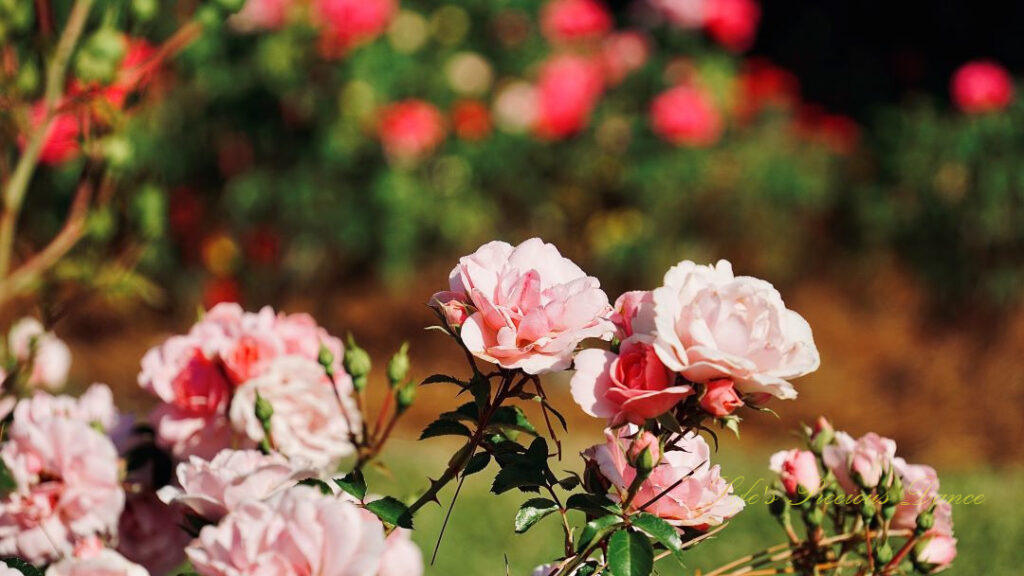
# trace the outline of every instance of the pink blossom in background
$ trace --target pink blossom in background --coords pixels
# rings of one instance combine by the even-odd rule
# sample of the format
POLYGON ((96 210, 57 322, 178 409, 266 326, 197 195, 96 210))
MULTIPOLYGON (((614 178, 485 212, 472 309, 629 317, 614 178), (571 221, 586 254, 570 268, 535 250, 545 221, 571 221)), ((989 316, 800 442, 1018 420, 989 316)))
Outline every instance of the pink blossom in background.
POLYGON ((712 38, 727 49, 738 52, 747 50, 751 47, 755 39, 761 15, 761 9, 757 0, 707 0, 705 7, 705 18, 704 25, 712 38))
POLYGON ((722 121, 713 101, 707 92, 695 86, 684 85, 672 88, 660 94, 652 101, 650 109, 650 119, 652 130, 661 138, 673 144, 699 147, 712 145, 719 140, 722 130, 722 121))
POLYGON ((732 381, 728 379, 716 379, 707 383, 705 387, 705 392, 700 401, 700 405, 703 410, 712 416, 717 418, 721 418, 730 414, 744 405, 743 400, 737 394, 732 381))
POLYGON ((664 17, 671 25, 683 29, 698 29, 704 25, 706 18, 705 14, 709 0, 648 0, 648 4, 653 8, 656 13, 664 17))
POLYGON ((545 37, 549 42, 558 43, 599 39, 610 32, 614 24, 610 14, 604 5, 598 0, 549 0, 541 10, 541 28, 545 37))
POLYGON ((121 515, 118 528, 117 551, 129 560, 143 566, 153 576, 169 576, 185 561, 184 548, 192 539, 184 530, 168 528, 183 525, 185 520, 182 514, 159 500, 155 493, 147 490, 128 494, 124 511, 121 515))
POLYGON ((424 568, 422 554, 419 548, 411 539, 409 529, 397 528, 386 538, 386 546, 382 556, 379 570, 376 576, 422 576, 424 568))
POLYGON ((575 347, 586 338, 610 338, 613 326, 606 318, 611 309, 597 279, 586 275, 576 264, 561 255, 556 247, 537 238, 532 238, 515 247, 505 242, 495 241, 483 245, 473 254, 462 258, 449 275, 450 290, 467 296, 477 310, 462 325, 461 337, 469 350, 477 357, 505 368, 520 368, 532 374, 564 370, 570 366, 575 347))
POLYGON ((124 506, 125 494, 120 482, 118 454, 110 440, 84 422, 65 418, 52 418, 41 422, 15 421, 8 429, 9 439, 0 450, 0 456, 16 481, 17 488, 0 502, 0 556, 20 556, 34 563, 44 563, 70 553, 77 541, 94 536, 116 534, 119 517, 124 506))
POLYGON ((896 449, 895 441, 880 436, 874 433, 869 433, 856 440, 844 432, 836 432, 835 442, 825 447, 822 454, 825 465, 832 471, 840 485, 849 494, 859 493, 862 487, 870 489, 879 485, 885 475, 893 468, 896 449))
POLYGON ((582 130, 589 124, 590 118, 604 91, 604 74, 600 61, 581 56, 568 54, 553 57, 541 66, 536 87, 536 114, 533 127, 536 134, 542 138, 555 140, 565 138, 582 130))
POLYGON ((586 349, 577 354, 575 360, 576 371, 571 380, 571 390, 573 398, 584 412, 596 417, 607 418, 613 427, 627 423, 642 424, 645 420, 659 416, 667 412, 693 392, 692 386, 675 383, 675 374, 663 365, 652 345, 654 338, 646 335, 635 335, 622 342, 619 355, 599 349, 586 349))
POLYGON ((796 498, 802 495, 807 496, 815 496, 821 489, 821 474, 819 470, 816 456, 809 450, 793 450, 781 451, 772 455, 770 461, 770 469, 779 474, 784 488, 790 497, 796 498))
POLYGON ((950 565, 957 556, 957 541, 952 535, 942 534, 933 534, 924 536, 915 547, 918 562, 931 568, 934 573, 950 565))
POLYGON ((383 525, 375 518, 346 500, 324 495, 315 487, 297 486, 279 494, 266 502, 248 501, 225 517, 219 524, 203 527, 199 536, 185 551, 200 576, 234 576, 243 574, 265 576, 302 576, 313 574, 324 576, 366 576, 377 574, 386 545, 383 525))
POLYGON ((65 558, 50 566, 46 572, 46 576, 150 576, 149 572, 143 567, 130 561, 112 549, 102 549, 97 551, 89 551, 81 555, 77 555, 65 558))
POLYGON ((67 345, 51 331, 47 331, 39 321, 30 317, 25 317, 16 322, 9 331, 7 343, 10 352, 21 366, 33 362, 27 381, 27 385, 54 390, 64 386, 71 364, 71 353, 67 345))
POLYGON ((336 466, 341 459, 354 453, 356 448, 352 443, 351 430, 358 430, 361 425, 360 414, 352 398, 353 390, 350 380, 336 388, 328 379, 322 366, 311 360, 296 356, 287 356, 275 360, 263 374, 248 381, 238 388, 230 408, 230 419, 234 429, 242 433, 253 443, 261 442, 265 435, 261 422, 255 417, 255 405, 257 393, 273 406, 273 416, 270 421, 271 431, 275 449, 290 458, 299 458, 318 468, 336 466), (344 409, 338 402, 344 402, 344 409))
POLYGON ((24 574, 19 570, 12 568, 1 562, 0 563, 0 576, 24 576, 24 574))
POLYGON ((191 512, 207 520, 215 522, 247 500, 264 500, 276 493, 293 486, 301 480, 317 476, 316 470, 296 464, 276 453, 267 455, 255 450, 238 450, 224 449, 210 462, 194 456, 187 461, 177 465, 176 476, 180 488, 168 485, 157 492, 164 503, 183 505, 191 512))
POLYGON ((379 113, 377 132, 385 151, 389 156, 399 159, 415 159, 430 155, 445 139, 445 125, 443 115, 433 104, 420 100, 410 99, 384 107, 379 113))
POLYGON ((622 82, 628 75, 644 66, 648 60, 651 52, 650 40, 643 33, 632 31, 626 31, 612 34, 605 39, 602 45, 602 56, 605 72, 605 78, 610 85, 616 85, 622 82))
POLYGON ((623 341, 635 333, 648 334, 653 334, 655 328, 654 321, 653 295, 651 291, 630 291, 619 296, 615 301, 610 319, 616 327, 616 337, 623 341))
POLYGON ((376 38, 384 32, 399 9, 397 0, 312 0, 311 23, 322 28, 322 49, 325 57, 341 57, 350 49, 376 38))
POLYGON ((909 464, 902 458, 895 458, 893 462, 894 467, 901 480, 904 496, 891 521, 891 526, 896 529, 914 529, 920 513, 930 509, 938 501, 939 481, 936 471, 931 466, 909 464))
MULTIPOLYGON (((688 527, 700 530, 719 525, 741 511, 744 506, 743 499, 733 494, 733 486, 721 477, 719 466, 710 466, 710 448, 700 436, 689 434, 678 443, 681 450, 666 451, 659 465, 655 466, 650 475, 641 485, 630 505, 630 510, 643 509, 678 527, 688 527)), ((636 476, 636 470, 629 465, 622 444, 629 441, 609 429, 605 431, 606 443, 588 449, 583 455, 597 463, 601 472, 611 483, 619 495, 625 494, 636 476)), ((621 430, 624 437, 628 433, 628 427, 621 430)))
POLYGON ((778 291, 768 282, 750 277, 734 276, 731 264, 723 260, 713 266, 697 265, 690 261, 681 262, 666 273, 663 286, 654 291, 655 319, 658 334, 654 345, 664 365, 693 382, 706 382, 722 378, 730 378, 740 393, 747 394, 769 394, 781 399, 794 399, 797 393, 790 380, 814 371, 821 361, 809 325, 800 315, 786 308, 778 291))
POLYGON ((38 390, 32 397, 19 400, 14 410, 14 416, 17 421, 39 424, 53 418, 65 418, 100 427, 108 433, 119 426, 121 418, 113 402, 113 395, 109 387, 104 384, 93 384, 79 398, 63 395, 56 396, 38 390))
POLYGON ((1002 110, 1012 102, 1014 94, 1013 81, 1008 71, 999 63, 988 60, 976 60, 963 65, 955 73, 951 81, 951 95, 954 103, 962 111, 968 113, 981 113, 1002 110))
POLYGON ((229 19, 231 25, 237 30, 245 32, 253 32, 265 30, 275 30, 281 28, 286 24, 289 10, 294 0, 247 0, 243 8, 229 19))
MULTIPOLYGON (((39 157, 41 163, 49 165, 57 165, 77 158, 81 152, 80 146, 81 124, 80 119, 72 112, 60 111, 55 113, 49 128, 45 134, 39 157)), ((45 105, 41 102, 37 102, 30 111, 30 125, 33 131, 43 125, 45 120, 45 105)), ((23 134, 18 136, 19 149, 24 150, 27 144, 27 136, 23 134)), ((58 102, 56 109, 59 110, 64 106, 65 102, 58 102)))

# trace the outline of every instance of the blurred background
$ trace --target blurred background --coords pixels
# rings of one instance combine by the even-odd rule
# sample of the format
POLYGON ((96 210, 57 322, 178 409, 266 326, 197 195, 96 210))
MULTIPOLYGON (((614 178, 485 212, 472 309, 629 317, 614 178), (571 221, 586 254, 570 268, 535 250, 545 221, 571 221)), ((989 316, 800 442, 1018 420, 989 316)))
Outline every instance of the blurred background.
MULTIPOLYGON (((98 182, 77 244, 26 293, 3 304, 2 324, 30 312, 51 321, 74 350, 73 379, 78 386, 103 380, 119 391, 119 405, 143 411, 150 401, 134 382, 144 350, 190 325, 198 308, 224 301, 313 313, 335 335, 351 331, 379 362, 408 338, 416 373, 427 375, 460 360, 444 337, 422 330, 433 318, 424 303, 446 283, 453 261, 487 241, 543 237, 599 279, 612 299, 624 290, 654 288, 667 268, 680 260, 732 260, 737 273, 765 278, 812 324, 823 368, 798 382, 799 401, 773 406, 782 418, 750 413, 742 442, 723 447, 725 474, 767 475, 767 453, 792 441, 784 432, 823 413, 855 435, 872 430, 896 439, 904 457, 936 465, 951 491, 989 493, 986 504, 956 509, 962 553, 953 574, 1017 574, 1023 535, 1019 487, 1024 481, 1021 412, 1024 401, 1024 100, 1015 77, 1024 70, 1024 7, 980 2, 825 2, 727 0, 247 0, 239 13, 225 17, 226 2, 100 1, 71 69, 75 79, 42 148, 41 165, 28 189, 14 252, 24 260, 60 232, 82 179, 98 182), (105 73, 115 80, 98 89, 88 82, 105 73), (129 71, 133 86, 114 90, 129 71)), ((0 1, 0 131, 6 176, 42 96, 44 68, 32 39, 66 20, 72 2, 0 1)), ((514 537, 510 522, 516 499, 485 500, 482 478, 459 505, 433 574, 461 573, 464 539, 483 538, 467 574, 504 574, 503 552, 519 573, 549 555, 542 536, 514 537), (509 531, 487 532, 492 516, 509 525, 509 531)), ((435 465, 421 471, 408 461, 414 445, 399 442, 391 462, 396 489, 418 490, 419 478, 444 466, 443 441, 435 465)), ((452 399, 446 390, 425 390, 398 436, 409 439, 452 399)), ((778 540, 766 512, 754 505, 735 532, 765 545, 778 540)), ((599 425, 580 414, 572 419, 584 445, 597 439, 599 425)), ((418 538, 429 553, 441 514, 432 512, 418 538)), ((555 404, 573 412, 565 385, 554 384, 555 404)), ((688 567, 728 557, 731 543, 688 567)))

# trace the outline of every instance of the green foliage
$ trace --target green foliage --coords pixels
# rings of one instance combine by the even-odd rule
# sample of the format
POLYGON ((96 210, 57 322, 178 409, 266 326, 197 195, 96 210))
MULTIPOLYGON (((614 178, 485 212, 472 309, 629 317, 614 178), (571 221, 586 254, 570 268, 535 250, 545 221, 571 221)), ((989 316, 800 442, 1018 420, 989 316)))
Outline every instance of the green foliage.
POLYGON ((17 482, 7 464, 0 458, 0 498, 5 498, 18 488, 17 482))
POLYGON ((367 486, 363 474, 360 470, 356 470, 343 477, 334 479, 335 482, 342 490, 360 500, 364 500, 367 490, 367 486))
POLYGON ((515 517, 515 529, 516 533, 522 533, 528 530, 535 524, 550 514, 558 510, 558 506, 554 501, 544 498, 533 498, 526 501, 520 508, 515 517))
POLYGON ((24 560, 19 558, 6 558, 1 561, 11 568, 15 569, 25 576, 43 576, 43 571, 24 560))
POLYGON ((409 529, 413 529, 413 524, 412 517, 407 506, 400 501, 392 497, 383 497, 383 498, 366 503, 365 508, 375 514, 383 521, 391 525, 409 529))
POLYGON ((653 548, 646 537, 636 532, 628 530, 621 530, 614 533, 610 538, 607 552, 609 570, 613 576, 646 576, 652 573, 653 567, 653 548))

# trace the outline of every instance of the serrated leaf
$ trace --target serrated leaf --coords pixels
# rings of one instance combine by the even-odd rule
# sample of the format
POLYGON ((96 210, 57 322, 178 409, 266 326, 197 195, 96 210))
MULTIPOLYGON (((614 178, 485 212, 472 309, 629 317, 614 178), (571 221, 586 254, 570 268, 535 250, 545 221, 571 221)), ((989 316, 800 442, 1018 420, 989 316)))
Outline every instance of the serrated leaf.
POLYGON ((526 452, 526 459, 539 467, 547 468, 547 460, 549 455, 548 448, 546 441, 543 437, 537 437, 532 442, 526 452))
POLYGON ((617 505, 605 496, 582 493, 571 495, 566 502, 566 507, 570 509, 580 510, 592 514, 618 513, 619 509, 617 505))
POLYGON ((535 524, 545 517, 559 509, 557 504, 549 499, 541 498, 533 498, 528 500, 521 506, 516 515, 515 520, 515 533, 524 533, 535 524))
POLYGON ((608 566, 612 576, 649 576, 653 569, 653 549, 647 537, 637 532, 624 530, 617 532, 610 537, 608 548, 608 566))
POLYGON ((671 413, 664 413, 656 418, 656 420, 661 426, 670 431, 677 434, 683 434, 684 432, 678 421, 676 419, 671 413))
POLYGON ((455 377, 443 374, 434 374, 424 379, 420 384, 421 386, 436 383, 447 383, 456 384, 465 387, 467 384, 455 377))
POLYGON ((650 536, 670 550, 674 552, 679 552, 682 548, 682 542, 678 531, 675 527, 658 517, 648 513, 640 513, 630 517, 631 524, 638 529, 650 536))
POLYGON ((25 576, 44 576, 43 571, 24 560, 20 558, 13 557, 11 558, 5 558, 1 561, 8 566, 20 572, 25 576))
POLYGON ((300 481, 298 484, 318 488, 323 495, 333 495, 334 493, 330 486, 325 482, 318 478, 308 478, 300 481))
POLYGON ((357 469, 343 477, 334 479, 334 482, 344 491, 361 501, 365 498, 367 487, 362 472, 357 469))
POLYGON ((517 406, 502 406, 495 412, 490 421, 490 426, 502 429, 508 429, 526 433, 534 436, 538 436, 537 430, 529 421, 524 412, 517 406))
POLYGON ((537 467, 521 461, 506 466, 501 469, 495 477, 491 490, 496 494, 501 494, 513 488, 525 489, 529 488, 535 491, 537 486, 543 485, 545 480, 543 471, 537 467))
POLYGON ((585 525, 580 534, 577 544, 577 553, 586 548, 593 540, 602 538, 609 532, 622 523, 622 519, 619 516, 610 514, 600 517, 589 522, 585 525))
POLYGON ((434 437, 454 435, 469 437, 473 435, 469 428, 457 421, 440 419, 429 424, 422 432, 419 439, 422 440, 434 437))
POLYGON ((582 484, 581 480, 574 472, 573 475, 567 477, 557 482, 560 487, 567 491, 571 491, 582 484))
POLYGON ((490 455, 485 452, 480 452, 472 456, 467 463, 463 471, 463 476, 467 476, 481 471, 486 468, 490 461, 490 455))
POLYGON ((0 459, 0 498, 5 498, 17 489, 17 481, 3 459, 0 459))
POLYGON ((462 421, 477 422, 479 419, 479 412, 475 402, 470 402, 460 406, 454 411, 450 411, 440 414, 439 419, 458 421, 462 421))
POLYGON ((479 411, 483 411, 484 408, 489 405, 490 401, 491 384, 489 379, 477 373, 473 378, 468 385, 471 393, 473 395, 475 404, 479 411))
POLYGON ((365 504, 365 508, 373 513, 386 523, 396 526, 409 529, 413 529, 412 517, 407 506, 403 503, 395 498, 386 496, 382 498, 365 504))

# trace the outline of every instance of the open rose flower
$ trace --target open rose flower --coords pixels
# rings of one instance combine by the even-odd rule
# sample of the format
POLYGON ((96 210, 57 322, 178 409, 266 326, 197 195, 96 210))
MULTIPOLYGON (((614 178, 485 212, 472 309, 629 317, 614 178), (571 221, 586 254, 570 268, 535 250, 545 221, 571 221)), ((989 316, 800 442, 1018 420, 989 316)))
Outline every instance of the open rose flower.
POLYGON ((14 416, 17 421, 39 423, 55 417, 66 418, 97 426, 108 432, 114 429, 119 423, 119 415, 113 401, 113 395, 109 387, 104 384, 93 384, 80 396, 76 398, 68 395, 53 395, 39 390, 31 397, 19 401, 14 410, 14 416))
POLYGON ((386 545, 383 526, 377 519, 346 500, 324 495, 315 487, 297 486, 279 494, 267 502, 247 501, 217 524, 204 527, 199 536, 186 550, 187 556, 200 576, 232 576, 245 575, 301 576, 313 574, 324 576, 367 576, 376 574, 386 545))
POLYGON ((230 419, 235 429, 244 433, 248 439, 255 443, 262 441, 265 434, 261 423, 255 416, 255 405, 257 393, 273 407, 273 415, 269 422, 274 449, 291 458, 299 458, 316 467, 335 465, 343 458, 354 453, 355 449, 351 442, 350 425, 356 429, 361 425, 359 413, 352 398, 353 390, 350 380, 338 385, 338 389, 328 380, 322 366, 306 358, 289 356, 276 359, 262 375, 247 382, 237 390, 230 408, 230 419), (339 403, 344 401, 344 410, 339 403))
POLYGON ((653 338, 648 336, 635 335, 622 342, 619 355, 599 349, 586 349, 577 354, 575 361, 576 371, 571 381, 571 391, 574 399, 584 412, 593 416, 608 419, 612 428, 626 423, 641 424, 646 420, 666 413, 682 400, 693 393, 692 387, 684 384, 676 385, 676 375, 664 366, 652 346, 653 338))
POLYGON ((953 562, 957 555, 957 540, 950 534, 931 534, 923 537, 915 547, 915 555, 918 563, 930 568, 933 574, 946 568, 953 562))
POLYGON ((820 360, 808 323, 798 314, 786 308, 779 293, 768 282, 750 277, 734 276, 730 263, 723 260, 714 266, 702 266, 686 260, 666 272, 663 286, 654 291, 655 320, 657 335, 654 346, 665 366, 694 382, 704 382, 729 377, 740 392, 747 394, 769 394, 781 399, 794 399, 798 393, 788 381, 818 369, 820 360))
POLYGON ((315 470, 298 465, 275 453, 266 455, 254 450, 235 450, 225 449, 209 462, 195 456, 177 466, 176 475, 180 488, 169 486, 160 489, 159 496, 164 502, 184 505, 200 517, 215 522, 247 500, 264 500, 276 493, 295 485, 300 481, 317 475, 315 470))
POLYGON ((844 432, 836 432, 835 443, 825 447, 822 454, 825 465, 832 471, 840 485, 850 494, 858 494, 862 488, 869 490, 878 486, 893 467, 896 448, 895 442, 871 432, 856 440, 844 432))
POLYGON ((128 560, 114 550, 104 548, 95 552, 91 551, 83 554, 66 558, 50 566, 45 573, 46 576, 150 576, 148 571, 143 567, 128 560))
MULTIPOLYGON (((629 508, 632 512, 641 508, 677 527, 688 527, 700 530, 719 525, 742 510, 745 501, 733 494, 733 486, 721 477, 719 466, 710 466, 710 448, 700 436, 689 434, 678 443, 681 450, 663 452, 661 463, 654 467, 650 475, 641 485, 629 508)), ((607 443, 588 449, 583 455, 596 462, 602 474, 610 482, 617 494, 612 496, 620 500, 636 477, 636 471, 628 462, 623 446, 628 440, 610 429, 605 432, 607 443)), ((628 434, 628 427, 621 430, 623 435, 628 434)))
POLYGON ((821 490, 821 476, 815 455, 811 451, 794 449, 775 453, 771 456, 770 469, 779 474, 784 488, 789 496, 795 498, 799 496, 814 496, 821 490))
POLYGON ((515 247, 498 240, 484 245, 473 254, 462 258, 449 276, 450 291, 466 295, 476 310, 462 325, 461 337, 467 348, 477 357, 509 369, 520 368, 531 374, 564 370, 570 366, 575 348, 585 338, 609 338, 613 326, 605 317, 610 311, 608 300, 597 279, 586 275, 576 264, 561 255, 554 246, 534 237, 515 247))
POLYGON ((381 560, 378 576, 423 576, 423 563, 422 554, 419 548, 410 538, 410 531, 402 528, 397 528, 386 538, 386 545, 381 560))
POLYGON ((31 362, 31 370, 27 379, 28 386, 38 386, 53 390, 65 385, 71 362, 71 355, 68 346, 52 332, 46 330, 36 318, 27 317, 18 321, 11 327, 8 337, 9 351, 19 363, 26 365, 31 362))
POLYGON ((895 458, 893 462, 894 467, 900 478, 903 490, 903 499, 897 507, 891 522, 891 526, 896 529, 915 529, 917 522, 917 518, 921 513, 930 509, 938 501, 939 481, 936 471, 931 466, 909 464, 902 458, 895 458))
POLYGON ((631 291, 623 294, 616 299, 610 319, 616 327, 616 337, 620 340, 624 340, 636 333, 647 334, 653 334, 655 328, 654 321, 653 295, 651 291, 631 291))
POLYGON ((20 556, 34 563, 44 563, 69 554, 78 540, 95 536, 115 534, 126 496, 120 481, 118 455, 110 440, 84 422, 66 418, 52 418, 41 422, 16 421, 9 427, 9 439, 0 450, 0 457, 13 476, 16 486, 12 492, 0 501, 0 556, 20 556))

